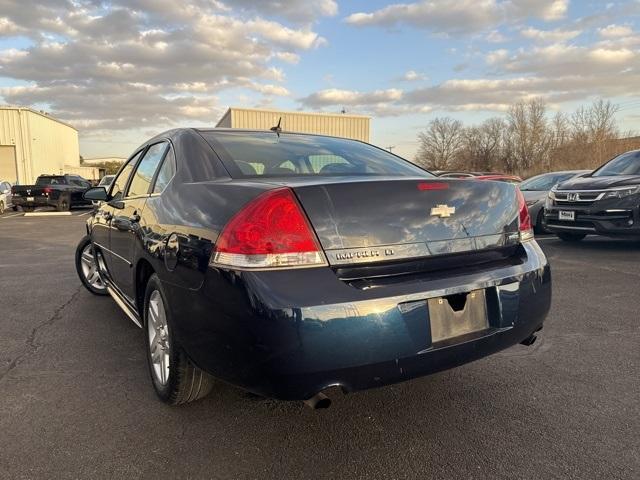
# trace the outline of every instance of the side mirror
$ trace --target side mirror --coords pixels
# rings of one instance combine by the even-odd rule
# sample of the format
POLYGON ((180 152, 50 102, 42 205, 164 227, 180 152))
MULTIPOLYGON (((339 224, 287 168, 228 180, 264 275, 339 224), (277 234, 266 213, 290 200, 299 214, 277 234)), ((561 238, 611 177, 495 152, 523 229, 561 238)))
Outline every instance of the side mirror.
POLYGON ((108 201, 108 195, 106 189, 103 187, 95 187, 91 188, 84 192, 83 197, 85 200, 98 201, 108 201))

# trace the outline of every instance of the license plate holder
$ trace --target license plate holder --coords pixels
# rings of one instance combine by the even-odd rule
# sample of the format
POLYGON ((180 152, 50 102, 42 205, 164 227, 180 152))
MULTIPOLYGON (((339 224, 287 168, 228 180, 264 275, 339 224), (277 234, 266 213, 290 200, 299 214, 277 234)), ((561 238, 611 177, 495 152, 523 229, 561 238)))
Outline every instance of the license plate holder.
POLYGON ((34 202, 35 200, 35 198, 31 196, 32 197, 28 197, 25 199, 29 202, 34 202))
POLYGON ((484 330, 489 328, 485 290, 481 289, 465 293, 441 297, 432 298, 428 300, 428 307, 431 331, 431 339, 433 343, 475 332, 484 330))
POLYGON ((564 221, 575 221, 575 213, 574 211, 570 211, 560 210, 559 213, 559 220, 564 221))

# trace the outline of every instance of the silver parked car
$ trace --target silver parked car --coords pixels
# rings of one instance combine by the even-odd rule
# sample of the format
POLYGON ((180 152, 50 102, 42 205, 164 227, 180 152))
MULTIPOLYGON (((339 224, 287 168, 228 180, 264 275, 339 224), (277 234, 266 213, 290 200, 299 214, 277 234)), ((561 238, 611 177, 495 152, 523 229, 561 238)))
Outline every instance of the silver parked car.
POLYGON ((562 171, 546 173, 529 178, 520 184, 520 189, 523 193, 528 207, 534 229, 539 233, 548 233, 545 225, 544 216, 544 206, 549 191, 557 184, 575 177, 578 177, 590 172, 589 170, 573 170, 569 171, 562 171))
POLYGON ((6 209, 11 208, 15 211, 17 207, 13 205, 12 200, 11 185, 9 182, 0 180, 0 214, 4 213, 6 209))

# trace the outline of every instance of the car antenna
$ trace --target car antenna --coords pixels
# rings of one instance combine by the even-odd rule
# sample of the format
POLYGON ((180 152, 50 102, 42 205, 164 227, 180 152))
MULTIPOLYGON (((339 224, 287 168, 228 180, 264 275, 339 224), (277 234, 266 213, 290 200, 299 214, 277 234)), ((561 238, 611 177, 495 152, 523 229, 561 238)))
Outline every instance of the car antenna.
POLYGON ((279 117, 279 118, 278 122, 276 126, 270 128, 271 131, 275 132, 278 136, 279 138, 281 131, 282 133, 281 123, 282 117, 279 117))

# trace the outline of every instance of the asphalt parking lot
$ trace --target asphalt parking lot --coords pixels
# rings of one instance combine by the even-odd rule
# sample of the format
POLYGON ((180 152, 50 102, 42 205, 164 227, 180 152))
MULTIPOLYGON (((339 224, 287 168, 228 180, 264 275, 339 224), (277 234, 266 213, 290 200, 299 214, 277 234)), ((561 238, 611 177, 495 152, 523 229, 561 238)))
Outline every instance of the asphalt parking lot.
POLYGON ((313 411, 300 404, 258 399, 223 383, 204 401, 178 408, 166 407, 155 398, 145 366, 142 331, 135 327, 109 298, 94 297, 81 286, 74 269, 73 254, 90 210, 75 210, 67 217, 27 217, 8 211, 0 221, 0 478, 282 478, 509 478, 640 478, 640 242, 590 238, 574 246, 549 237, 539 241, 552 262, 555 285, 552 311, 537 343, 532 347, 519 346, 460 368, 402 384, 334 398, 330 410, 313 411))

